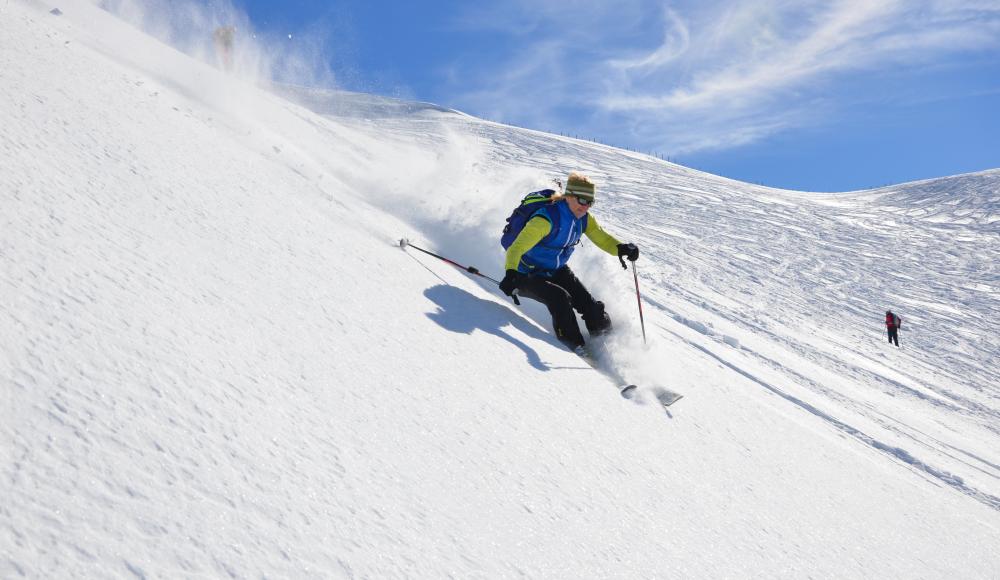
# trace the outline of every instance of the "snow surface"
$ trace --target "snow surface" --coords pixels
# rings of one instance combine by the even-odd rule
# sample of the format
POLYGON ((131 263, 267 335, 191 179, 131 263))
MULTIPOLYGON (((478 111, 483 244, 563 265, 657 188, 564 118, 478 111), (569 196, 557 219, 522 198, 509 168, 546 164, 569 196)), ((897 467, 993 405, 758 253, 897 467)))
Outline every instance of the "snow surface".
POLYGON ((843 195, 780 191, 727 180, 630 152, 484 121, 436 106, 347 93, 282 87, 267 92, 148 37, 87 2, 16 0, 0 5, 0 426, 0 577, 662 578, 1000 578, 1000 169, 843 195), (499 229, 518 196, 572 170, 585 171, 600 184, 595 212, 608 230, 640 246, 639 274, 649 345, 642 343, 632 273, 586 242, 573 259, 574 270, 607 305, 617 328, 608 365, 644 387, 661 384, 686 395, 666 413, 644 396, 637 405, 553 340, 541 305, 515 307, 488 282, 397 243, 400 238, 500 277, 499 229), (902 315, 901 349, 887 345, 881 321, 887 307, 902 315))

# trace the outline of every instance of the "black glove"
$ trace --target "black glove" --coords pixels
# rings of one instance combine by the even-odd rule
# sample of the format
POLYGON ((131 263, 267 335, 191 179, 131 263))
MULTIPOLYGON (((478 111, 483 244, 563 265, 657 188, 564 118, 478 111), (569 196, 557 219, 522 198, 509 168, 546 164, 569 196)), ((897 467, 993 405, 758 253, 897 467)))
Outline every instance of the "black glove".
POLYGON ((504 278, 500 281, 499 287, 504 294, 508 296, 512 296, 514 291, 517 289, 521 281, 522 274, 516 270, 510 269, 506 271, 504 278))
POLYGON ((617 245, 619 259, 626 256, 628 260, 635 262, 639 256, 639 249, 635 244, 631 243, 617 245))

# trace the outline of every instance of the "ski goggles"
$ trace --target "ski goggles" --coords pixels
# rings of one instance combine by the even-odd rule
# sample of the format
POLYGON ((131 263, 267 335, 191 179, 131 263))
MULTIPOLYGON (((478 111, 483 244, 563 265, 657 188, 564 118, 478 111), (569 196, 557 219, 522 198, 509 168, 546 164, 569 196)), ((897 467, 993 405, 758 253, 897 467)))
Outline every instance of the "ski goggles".
POLYGON ((587 206, 591 206, 594 202, 594 200, 590 198, 579 196, 573 196, 580 205, 587 206))

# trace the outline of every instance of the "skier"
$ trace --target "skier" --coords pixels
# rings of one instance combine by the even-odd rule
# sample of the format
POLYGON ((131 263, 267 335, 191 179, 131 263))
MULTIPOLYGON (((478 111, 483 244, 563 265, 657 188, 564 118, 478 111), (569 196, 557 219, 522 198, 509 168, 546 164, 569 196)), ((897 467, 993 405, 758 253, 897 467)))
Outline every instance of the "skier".
POLYGON ((224 70, 228 72, 232 70, 233 60, 233 43, 235 34, 237 30, 235 26, 221 26, 214 31, 213 35, 217 56, 224 70))
POLYGON ((894 343, 899 348, 898 331, 901 325, 901 318, 893 313, 891 310, 886 310, 885 322, 888 334, 888 340, 890 344, 894 343))
POLYGON ((601 228, 594 216, 588 213, 595 201, 596 186, 590 179, 576 172, 568 176, 564 193, 553 195, 550 200, 535 211, 507 250, 505 262, 505 275, 499 287, 509 297, 517 290, 519 296, 527 297, 544 303, 550 312, 556 337, 569 348, 582 356, 586 356, 585 342, 573 310, 581 314, 591 338, 610 331, 611 323, 602 302, 596 300, 568 267, 567 262, 584 234, 600 248, 608 253, 635 262, 640 252, 634 244, 621 242, 601 228))

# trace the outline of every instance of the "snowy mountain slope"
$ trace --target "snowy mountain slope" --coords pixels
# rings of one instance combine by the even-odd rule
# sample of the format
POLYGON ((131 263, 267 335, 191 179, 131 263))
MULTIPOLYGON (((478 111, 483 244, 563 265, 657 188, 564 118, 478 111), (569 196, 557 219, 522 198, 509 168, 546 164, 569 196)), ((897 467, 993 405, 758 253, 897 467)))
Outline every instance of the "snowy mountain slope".
MULTIPOLYGON (((475 121, 471 129, 489 142, 482 155, 517 169, 519 158, 548 169, 550 175, 562 175, 581 164, 603 184, 600 215, 613 231, 629 232, 646 250, 653 267, 641 264, 647 299, 669 318, 658 323, 666 334, 681 339, 746 376, 776 370, 791 390, 775 390, 858 438, 995 507, 999 506, 995 448, 1000 423, 997 318, 1000 313, 999 263, 995 223, 1000 205, 1000 170, 865 192, 838 194, 805 194, 748 186, 613 149, 475 121), (883 311, 888 307, 904 316, 904 350, 884 349, 883 311), (949 182, 957 194, 945 197, 949 182)), ((438 247, 455 247, 459 256, 472 262, 496 263, 493 237, 465 227, 457 234, 437 236, 438 247), (485 238, 470 252, 469 238, 485 238)), ((448 129, 430 139, 427 124, 403 118, 396 132, 432 145, 447 142, 448 129)), ((618 296, 627 294, 628 277, 619 277, 618 296)), ((614 278, 613 262, 599 274, 614 278)), ((492 203, 481 222, 488 225, 492 203)), ((622 309, 618 318, 636 317, 622 309)), ((456 126, 470 123, 455 117, 456 126)))
POLYGON ((357 105, 317 115, 208 68, 130 29, 86 3, 62 4, 59 18, 42 2, 13 2, 0 9, 0 200, 0 387, 3 391, 0 562, 3 577, 135 576, 504 577, 995 577, 1000 573, 996 399, 996 172, 955 179, 976 217, 931 196, 927 184, 839 195, 798 194, 748 186, 601 146, 491 124, 445 111, 357 105), (394 245, 401 235, 493 274, 501 267, 496 234, 517 195, 573 168, 599 179, 601 223, 644 248, 639 265, 651 345, 640 346, 631 277, 613 259, 584 246, 573 263, 616 317, 620 368, 644 380, 663 380, 687 396, 668 416, 651 406, 634 406, 549 337, 539 307, 514 308, 491 288, 444 264, 394 245), (902 350, 887 349, 878 326, 886 305, 906 318, 902 350), (884 259, 899 259, 896 275, 913 278, 904 292, 887 286, 884 259), (955 216, 947 239, 928 215, 955 216))

